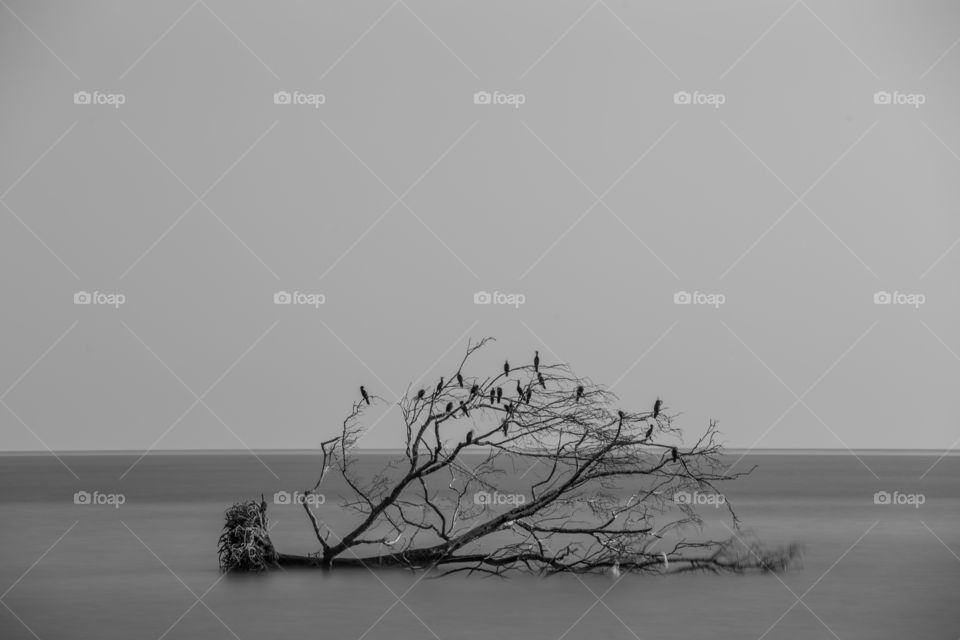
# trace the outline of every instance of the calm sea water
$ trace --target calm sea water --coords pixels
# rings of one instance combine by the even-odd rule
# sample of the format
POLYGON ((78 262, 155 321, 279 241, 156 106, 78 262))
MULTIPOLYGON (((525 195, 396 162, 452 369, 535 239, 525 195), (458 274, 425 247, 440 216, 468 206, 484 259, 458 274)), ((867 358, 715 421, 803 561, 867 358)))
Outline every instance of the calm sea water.
MULTIPOLYGON (((64 457, 77 479, 51 456, 0 456, 0 604, 0 639, 13 639, 254 638, 322 637, 339 639, 476 638, 568 639, 625 638, 727 638, 954 639, 960 634, 960 458, 946 457, 922 480, 934 456, 870 456, 863 458, 880 480, 850 455, 750 455, 741 465, 759 465, 752 475, 721 487, 747 527, 771 545, 796 541, 807 545, 802 567, 781 576, 626 576, 618 582, 604 576, 422 579, 403 571, 280 571, 258 576, 219 574, 215 551, 224 508, 236 500, 313 485, 318 462, 314 456, 268 455, 262 459, 281 479, 250 455, 148 455, 122 480, 118 479, 137 456, 89 455, 64 457), (122 507, 72 504, 78 490, 125 494, 122 507), (923 506, 873 504, 877 490, 924 495, 923 506)), ((270 506, 273 542, 284 552, 313 552, 310 527, 299 507, 270 506)), ((725 512, 703 507, 707 530, 687 532, 689 538, 724 536, 725 512)), ((330 499, 322 514, 335 530, 341 517, 330 499)), ((361 463, 371 469, 385 458, 370 454, 361 463)))

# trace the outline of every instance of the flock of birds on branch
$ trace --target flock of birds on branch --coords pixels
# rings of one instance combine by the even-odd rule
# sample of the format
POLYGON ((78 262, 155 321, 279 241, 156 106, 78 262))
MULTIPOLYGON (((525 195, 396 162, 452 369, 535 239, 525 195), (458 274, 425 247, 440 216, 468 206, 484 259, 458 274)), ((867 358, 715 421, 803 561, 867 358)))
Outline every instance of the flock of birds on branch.
MULTIPOLYGON (((533 395, 533 383, 528 384, 525 390, 518 379, 516 383, 517 405, 508 400, 504 406, 506 414, 500 427, 505 438, 508 434, 509 423, 516 407, 523 403, 530 405, 533 395)), ((458 410, 466 417, 471 417, 466 401, 460 400, 457 408, 452 401, 446 403, 444 415, 452 418, 458 410)), ((537 381, 546 390, 546 382, 540 370, 540 362, 539 351, 535 351, 533 366, 537 381)), ((503 397, 503 386, 489 389, 489 401, 491 405, 501 404, 503 397)), ((656 421, 660 414, 662 406, 661 398, 657 398, 653 406, 652 417, 656 421)), ((431 397, 435 399, 442 393, 445 383, 442 375, 431 397)), ((585 394, 585 387, 581 384, 576 387, 574 401, 579 403, 585 394)), ((479 384, 472 384, 468 403, 480 394, 479 384)), ((362 384, 360 390, 362 400, 368 405, 371 405, 370 395, 362 384)), ((681 457, 677 447, 671 447, 671 460, 675 462, 681 457)), ((644 441, 650 440, 656 425, 650 425, 645 434, 644 441)), ((470 430, 466 436, 466 445, 474 444, 474 431, 470 430)), ((462 374, 458 371, 456 375, 458 387, 463 388, 465 383, 462 374)), ((503 367, 504 376, 509 376, 511 369, 509 361, 505 361, 503 367)), ((422 401, 426 395, 426 390, 420 389, 416 396, 417 401, 422 401)), ((620 409, 618 414, 621 425, 627 415, 620 409)))

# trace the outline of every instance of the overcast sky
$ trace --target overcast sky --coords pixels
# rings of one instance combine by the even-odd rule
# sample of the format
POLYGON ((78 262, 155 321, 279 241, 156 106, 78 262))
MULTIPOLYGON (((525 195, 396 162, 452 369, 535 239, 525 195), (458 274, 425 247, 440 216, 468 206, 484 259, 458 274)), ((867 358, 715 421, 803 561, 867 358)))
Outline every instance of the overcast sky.
MULTIPOLYGON (((612 386, 626 407, 644 409, 659 395, 691 436, 716 417, 729 446, 770 448, 948 448, 960 437, 960 301, 957 284, 960 267, 960 6, 948 1, 524 2, 72 2, 5 0, 0 9, 0 297, 0 449, 12 450, 303 448, 333 434, 361 385, 391 402, 417 380, 429 386, 456 366, 468 338, 498 338, 476 365, 477 375, 497 372, 503 358, 570 362, 577 373, 612 386), (523 295, 519 305, 473 303, 478 291, 523 295), (274 304, 278 291, 317 294, 295 304, 274 304), (77 292, 99 293, 89 304, 74 304, 77 292), (689 304, 674 304, 678 292, 698 293, 689 304), (880 291, 897 292, 889 304, 874 304, 880 291)), ((400 446, 399 414, 386 402, 371 409, 364 447, 400 446)))

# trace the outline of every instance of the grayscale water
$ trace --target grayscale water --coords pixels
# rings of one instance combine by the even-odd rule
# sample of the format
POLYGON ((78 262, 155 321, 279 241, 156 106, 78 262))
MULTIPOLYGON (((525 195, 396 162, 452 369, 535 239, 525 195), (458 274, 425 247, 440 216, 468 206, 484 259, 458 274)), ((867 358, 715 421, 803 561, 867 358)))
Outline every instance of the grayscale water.
MULTIPOLYGON (((865 458, 880 481, 850 455, 750 455, 741 465, 759 464, 753 475, 722 487, 746 526, 771 545, 797 541, 807 545, 802 567, 781 576, 627 575, 618 582, 605 576, 422 579, 403 571, 333 570, 276 571, 267 575, 220 575, 215 547, 224 509, 233 501, 312 485, 318 461, 314 456, 272 455, 263 458, 283 480, 279 482, 251 455, 149 455, 122 481, 117 480, 136 457, 124 455, 83 455, 64 458, 81 479, 76 479, 51 456, 0 456, 0 590, 0 637, 4 640, 215 638, 455 639, 738 638, 942 639, 960 636, 960 499, 960 460, 947 456, 921 481, 934 456, 886 455, 865 458), (73 504, 74 491, 123 492, 127 502, 119 508, 73 504), (919 507, 873 504, 873 493, 879 490, 922 493, 927 501, 919 507)), ((271 506, 272 539, 285 552, 313 552, 310 527, 299 506, 271 506)), ((705 507, 706 532, 689 531, 689 538, 724 535, 725 512, 705 507)), ((330 499, 322 515, 334 529, 345 522, 330 499)), ((370 454, 361 463, 380 466, 384 458, 370 454)))

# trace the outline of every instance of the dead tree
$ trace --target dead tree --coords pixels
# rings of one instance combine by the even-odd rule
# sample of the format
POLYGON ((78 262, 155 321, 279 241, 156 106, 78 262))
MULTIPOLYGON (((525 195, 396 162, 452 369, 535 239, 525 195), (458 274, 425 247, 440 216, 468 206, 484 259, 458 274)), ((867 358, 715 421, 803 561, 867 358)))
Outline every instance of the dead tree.
POLYGON ((390 566, 437 571, 438 575, 460 572, 500 575, 518 570, 548 573, 701 571, 734 572, 784 570, 801 555, 798 545, 768 551, 741 533, 735 511, 726 503, 734 534, 724 540, 689 540, 683 537, 703 524, 694 506, 673 500, 679 492, 719 493, 714 483, 733 480, 747 473, 729 473, 724 466, 715 422, 711 422, 694 444, 684 447, 674 416, 662 411, 628 411, 617 406, 614 394, 576 374, 565 364, 530 363, 489 375, 470 369, 471 357, 492 339, 469 345, 458 367, 435 389, 409 390, 398 403, 405 432, 405 452, 370 478, 358 473, 354 446, 364 434, 363 415, 368 406, 361 398, 354 402, 336 437, 324 441, 317 482, 304 490, 303 508, 320 548, 312 555, 291 555, 275 551, 266 532, 266 503, 251 501, 230 508, 219 552, 222 569, 258 570, 279 566, 337 567, 390 566), (324 524, 310 497, 334 474, 349 488, 340 506, 354 514, 350 528, 338 534, 324 524), (253 534, 244 529, 247 520, 255 527, 253 534))

